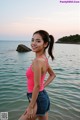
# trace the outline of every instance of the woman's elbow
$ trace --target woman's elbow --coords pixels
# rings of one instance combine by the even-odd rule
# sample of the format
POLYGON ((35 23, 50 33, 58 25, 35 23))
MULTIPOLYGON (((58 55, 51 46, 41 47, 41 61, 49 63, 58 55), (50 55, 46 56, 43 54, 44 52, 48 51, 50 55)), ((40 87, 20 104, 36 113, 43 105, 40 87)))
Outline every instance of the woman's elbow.
POLYGON ((56 75, 55 73, 51 73, 53 74, 51 75, 53 79, 57 76, 56 75))
POLYGON ((54 72, 54 77, 55 79, 56 75, 54 72))

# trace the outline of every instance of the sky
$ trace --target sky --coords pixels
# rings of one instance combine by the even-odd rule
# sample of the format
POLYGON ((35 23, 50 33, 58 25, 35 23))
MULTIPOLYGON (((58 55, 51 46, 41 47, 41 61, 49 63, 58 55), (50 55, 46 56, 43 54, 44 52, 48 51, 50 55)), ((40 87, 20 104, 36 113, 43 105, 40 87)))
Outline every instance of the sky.
MULTIPOLYGON (((80 7, 80 0, 76 0, 74 1, 79 1, 79 3, 64 3, 60 2, 60 0, 0 0, 0 40, 30 40, 33 34, 36 30, 41 30, 39 29, 46 30, 50 35, 51 33, 54 37, 56 42, 59 38, 60 38, 64 36, 74 35, 76 34, 80 34, 80 13, 79 15, 80 7)), ((71 1, 69 0, 61 0, 63 1, 71 1)))

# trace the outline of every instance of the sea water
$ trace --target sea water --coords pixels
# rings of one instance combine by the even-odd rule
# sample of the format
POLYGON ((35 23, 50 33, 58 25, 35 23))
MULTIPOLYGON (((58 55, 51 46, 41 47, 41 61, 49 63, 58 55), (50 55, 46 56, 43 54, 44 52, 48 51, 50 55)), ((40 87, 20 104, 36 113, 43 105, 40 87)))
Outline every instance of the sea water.
MULTIPOLYGON (((51 104, 51 108, 49 112, 49 120, 80 120, 80 45, 72 44, 56 44, 55 42, 54 47, 54 51, 53 51, 55 59, 52 62, 50 58, 49 59, 49 63, 56 74, 56 77, 50 85, 45 88, 50 98, 51 104)), ((20 116, 25 110, 27 108, 28 102, 26 95, 27 89, 26 80, 27 80, 25 75, 26 71, 26 70, 30 65, 35 56, 35 55, 32 51, 30 52, 22 53, 18 53, 16 50, 16 49, 19 44, 23 44, 29 47, 30 47, 30 42, 28 41, 0 41, 0 112, 8 112, 8 114, 9 120, 17 120, 20 116)), ((46 77, 47 78, 48 74, 46 77)))

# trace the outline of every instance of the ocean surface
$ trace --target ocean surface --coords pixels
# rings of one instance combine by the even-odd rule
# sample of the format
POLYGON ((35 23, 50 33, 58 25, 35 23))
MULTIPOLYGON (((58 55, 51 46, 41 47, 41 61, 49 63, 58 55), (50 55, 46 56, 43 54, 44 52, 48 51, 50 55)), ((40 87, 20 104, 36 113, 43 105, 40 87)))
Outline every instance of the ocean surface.
MULTIPOLYGON (((49 58, 49 62, 52 68, 56 74, 56 78, 54 80, 46 89, 49 95, 51 102, 51 108, 49 112, 49 120, 80 120, 80 45, 72 44, 56 44, 55 42, 54 49, 54 54, 55 58, 54 61, 50 61, 52 60, 49 58)), ((28 104, 28 101, 26 95, 27 90, 26 87, 26 75, 25 77, 26 70, 30 65, 35 56, 35 55, 32 51, 27 53, 18 53, 16 50, 18 44, 24 44, 30 47, 30 42, 24 41, 0 41, 0 112, 8 112, 9 114, 9 120, 18 120, 18 119, 20 116, 25 110, 28 104)), ((49 75, 46 75, 46 79, 47 77, 49 75)))

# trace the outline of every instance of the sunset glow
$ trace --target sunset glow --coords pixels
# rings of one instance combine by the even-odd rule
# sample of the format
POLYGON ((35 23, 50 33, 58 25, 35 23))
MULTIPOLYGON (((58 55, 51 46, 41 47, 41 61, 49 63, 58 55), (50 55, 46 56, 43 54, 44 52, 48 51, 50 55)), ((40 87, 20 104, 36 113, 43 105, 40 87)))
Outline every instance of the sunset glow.
POLYGON ((52 1, 47 0, 41 1, 43 0, 37 1, 39 0, 32 1, 34 0, 11 0, 3 0, 5 1, 0 1, 0 40, 9 40, 7 39, 14 40, 26 40, 27 37, 32 35, 32 33, 39 29, 43 29, 49 32, 49 34, 53 34, 56 39, 57 39, 66 35, 76 34, 80 34, 80 17, 79 12, 80 8, 80 4, 77 3, 73 4, 67 3, 69 4, 61 4, 59 0, 55 1, 51 0, 52 1))

